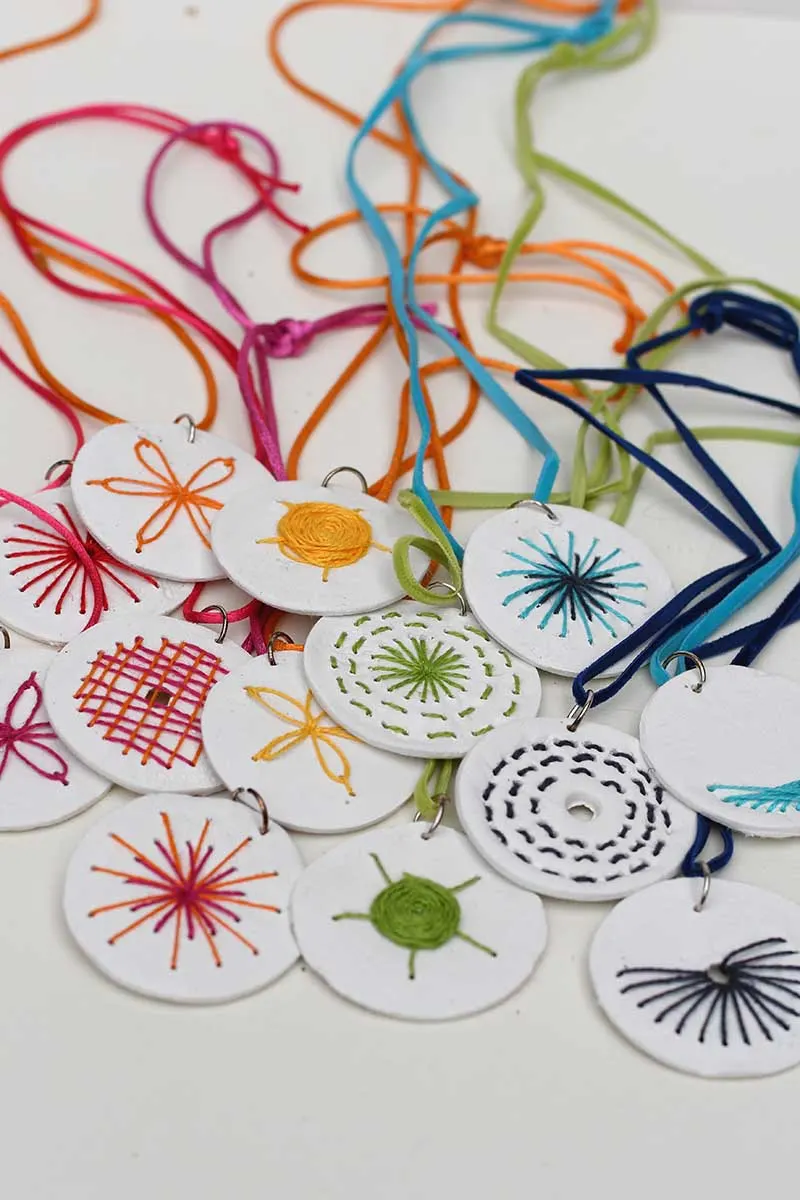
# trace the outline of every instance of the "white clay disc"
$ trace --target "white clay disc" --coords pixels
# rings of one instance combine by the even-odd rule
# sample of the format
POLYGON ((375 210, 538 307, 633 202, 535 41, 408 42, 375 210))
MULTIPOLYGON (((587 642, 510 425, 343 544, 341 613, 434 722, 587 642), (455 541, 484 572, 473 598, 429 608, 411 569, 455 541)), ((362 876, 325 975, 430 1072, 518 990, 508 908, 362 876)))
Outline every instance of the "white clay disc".
POLYGON ((151 574, 192 583, 222 578, 225 573, 211 550, 210 528, 213 518, 230 499, 270 477, 266 469, 249 454, 233 444, 198 429, 192 443, 185 424, 143 425, 122 423, 105 428, 89 440, 76 457, 70 483, 78 513, 95 539, 119 560, 151 574))
POLYGON ((288 651, 277 654, 274 667, 265 656, 251 660, 243 670, 227 677, 211 691, 202 719, 203 740, 212 765, 228 788, 251 787, 268 799, 270 815, 285 827, 311 833, 333 833, 362 828, 382 820, 408 800, 420 776, 421 764, 412 759, 373 748, 344 731, 321 710, 308 686, 300 653, 288 651))
POLYGON ((797 714, 800 710, 800 684, 744 666, 707 667, 707 680, 699 693, 693 690, 698 680, 696 670, 687 670, 660 687, 641 713, 640 733, 642 749, 654 771, 670 791, 695 810, 740 832, 765 837, 800 836, 800 742, 797 735, 797 714))
POLYGON ((58 737, 48 721, 42 690, 47 671, 55 656, 44 650, 13 650, 0 650, 0 831, 26 830, 48 826, 70 818, 98 801, 110 789, 110 782, 87 767, 72 754, 58 737))
POLYGON ((456 781, 456 803, 461 824, 473 845, 497 871, 521 886, 556 898, 585 901, 614 900, 676 874, 696 832, 696 815, 664 791, 648 770, 636 739, 607 726, 586 722, 571 734, 563 720, 541 718, 509 722, 482 739, 461 764, 456 781))
MULTIPOLYGON (((315 486, 300 482, 270 482, 237 497, 215 520, 212 533, 214 551, 230 579, 248 594, 280 610, 309 615, 348 615, 371 611, 401 599, 405 595, 393 568, 392 549, 397 538, 420 533, 417 524, 400 508, 351 489, 315 486)), ((428 565, 425 556, 416 551, 412 556, 419 579, 428 565)))
POLYGON ((541 685, 536 670, 515 660, 478 627, 471 613, 464 617, 450 608, 433 609, 417 602, 404 602, 381 612, 353 618, 323 618, 313 627, 306 642, 304 664, 309 683, 319 703, 337 723, 369 744, 394 752, 421 758, 455 758, 464 755, 483 734, 505 719, 522 714, 536 716, 541 698, 541 685))
POLYGON ((287 914, 290 890, 302 871, 302 862, 289 836, 274 823, 262 837, 258 815, 227 797, 202 798, 179 795, 151 795, 138 798, 109 814, 89 830, 68 863, 63 909, 72 935, 95 966, 117 984, 141 994, 179 1003, 194 1004, 230 1001, 265 987, 284 973, 299 957, 287 914))
POLYGON ((701 896, 701 880, 678 879, 649 888, 618 905, 600 926, 590 947, 589 966, 592 985, 600 1006, 618 1031, 644 1053, 682 1071, 708 1077, 757 1077, 777 1073, 800 1063, 800 907, 780 896, 751 886, 714 879, 702 911, 693 911, 701 896))
MULTIPOLYGON (((24 635, 52 645, 63 645, 85 629, 95 603, 92 588, 81 562, 66 539, 42 521, 14 503, 0 508, 0 622, 24 635)), ((84 543, 99 573, 103 587, 101 619, 134 610, 140 615, 165 613, 175 610, 189 595, 189 586, 153 576, 118 562, 89 535, 75 508, 70 488, 59 488, 33 496, 31 501, 58 520, 84 543)))
MULTIPOLYGON (((559 505, 550 507, 557 521, 540 508, 523 506, 504 511, 483 522, 468 539, 464 561, 464 585, 468 602, 479 622, 496 640, 525 661, 551 673, 574 676, 622 640, 662 606, 674 592, 664 568, 644 544, 621 527, 591 512, 559 505)), ((621 670, 622 661, 610 673, 621 670)))
POLYGON ((547 934, 544 909, 539 898, 514 888, 488 870, 462 835, 442 827, 426 841, 419 824, 364 834, 325 854, 304 871, 291 897, 291 921, 304 960, 339 994, 361 1006, 391 1016, 427 1021, 460 1017, 489 1008, 512 994, 530 977, 545 947, 547 934))
POLYGON ((48 717, 65 744, 83 761, 114 782, 133 791, 208 793, 219 789, 220 783, 204 750, 201 733, 201 712, 212 687, 230 672, 242 669, 249 657, 234 644, 217 645, 212 633, 200 626, 166 617, 137 618, 133 617, 111 619, 78 636, 55 657, 44 686, 48 717))

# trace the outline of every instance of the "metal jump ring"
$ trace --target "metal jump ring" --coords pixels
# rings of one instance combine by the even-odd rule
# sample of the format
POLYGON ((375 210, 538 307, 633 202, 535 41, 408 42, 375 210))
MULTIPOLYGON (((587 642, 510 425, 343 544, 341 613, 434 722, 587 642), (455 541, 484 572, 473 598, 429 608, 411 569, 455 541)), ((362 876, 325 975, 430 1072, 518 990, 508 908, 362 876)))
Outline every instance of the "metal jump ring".
POLYGON ((428 586, 429 590, 433 591, 437 588, 443 589, 459 601, 461 616, 465 616, 468 610, 466 600, 462 592, 449 582, 442 580, 434 580, 428 586))
POLYGON ((708 862, 702 861, 699 865, 702 871, 703 879, 702 891, 700 899, 693 907, 694 912, 699 913, 702 911, 707 902, 710 890, 712 874, 708 862))
POLYGON ((201 613, 206 613, 214 611, 218 612, 221 616, 221 626, 220 633, 215 639, 216 644, 223 644, 227 636, 229 628, 229 618, 227 610, 222 605, 213 604, 205 607, 201 610, 201 613))
POLYGON ((585 701, 581 704, 576 703, 570 710, 566 718, 566 728, 570 733, 574 733, 591 708, 594 700, 594 692, 588 689, 585 701))
POLYGON ((293 639, 283 631, 277 630, 270 635, 267 646, 267 655, 268 661, 271 666, 276 666, 275 647, 276 643, 280 643, 288 645, 294 645, 293 639))
POLYGON ((695 693, 700 693, 707 681, 707 670, 702 660, 695 654, 690 651, 677 651, 667 656, 661 664, 664 669, 673 661, 677 659, 682 658, 689 660, 697 670, 699 678, 698 683, 693 686, 691 690, 695 693))
MULTIPOLYGON (((429 840, 435 833, 441 824, 444 816, 445 807, 448 801, 447 795, 442 794, 433 797, 433 800, 437 805, 436 811, 427 828, 422 832, 421 837, 425 840, 429 840)), ((421 814, 418 810, 413 818, 415 824, 423 819, 421 814)))
POLYGON ((526 507, 535 509, 545 514, 548 519, 556 523, 560 523, 560 517, 544 502, 532 499, 524 499, 513 503, 510 507, 513 509, 526 507))
POLYGON ((327 487, 336 476, 343 473, 351 474, 355 476, 361 484, 363 492, 367 493, 369 489, 369 484, 362 472, 356 468, 349 466, 340 466, 328 472, 322 482, 322 487, 327 487))
POLYGON ((44 476, 46 481, 49 482, 56 470, 62 467, 72 469, 73 463, 73 459, 62 459, 55 462, 49 467, 44 476))
POLYGON ((2 640, 4 650, 10 650, 11 646, 11 637, 8 629, 4 626, 0 626, 0 636, 2 640))
POLYGON ((260 832, 262 836, 267 835, 269 828, 269 812, 265 801, 258 791, 249 787, 244 788, 238 788, 233 792, 231 797, 233 801, 243 803, 248 809, 252 807, 244 797, 249 796, 253 797, 257 804, 260 810, 261 820, 261 825, 260 832))
POLYGON ((184 413, 176 417, 174 422, 176 425, 185 422, 188 424, 188 438, 189 444, 194 444, 196 439, 197 427, 196 423, 190 414, 184 413))

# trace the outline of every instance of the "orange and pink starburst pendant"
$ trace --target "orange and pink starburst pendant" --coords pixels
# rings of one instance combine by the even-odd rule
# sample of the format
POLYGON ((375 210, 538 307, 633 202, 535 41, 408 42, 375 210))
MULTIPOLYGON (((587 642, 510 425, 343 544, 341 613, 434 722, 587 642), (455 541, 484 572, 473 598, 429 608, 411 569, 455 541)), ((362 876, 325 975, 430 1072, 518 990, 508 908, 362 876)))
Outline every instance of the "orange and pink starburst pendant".
POLYGON ((287 914, 289 893, 303 866, 289 836, 273 822, 262 835, 258 817, 250 809, 227 798, 150 795, 128 803, 91 828, 71 859, 65 886, 64 910, 71 933, 92 962, 115 982, 138 993, 180 1003, 211 1003, 232 1000, 263 988, 284 973, 299 957, 287 914))

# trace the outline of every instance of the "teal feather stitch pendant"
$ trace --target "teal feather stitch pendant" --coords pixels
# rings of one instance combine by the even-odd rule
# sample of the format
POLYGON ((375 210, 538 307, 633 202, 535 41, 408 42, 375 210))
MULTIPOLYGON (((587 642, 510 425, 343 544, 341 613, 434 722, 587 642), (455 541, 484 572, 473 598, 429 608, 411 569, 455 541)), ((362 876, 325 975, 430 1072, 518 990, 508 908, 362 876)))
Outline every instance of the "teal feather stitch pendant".
POLYGON ((368 744, 403 755, 424 758, 458 758, 467 752, 481 736, 512 716, 536 716, 542 694, 538 673, 492 640, 471 615, 444 608, 435 609, 413 602, 405 602, 378 612, 351 617, 321 619, 309 633, 304 652, 304 665, 310 687, 320 705, 341 727, 368 744))
POLYGON ((440 1020, 468 1015, 495 1005, 517 990, 531 975, 545 947, 547 932, 542 900, 502 880, 478 858, 463 835, 442 826, 434 831, 416 823, 362 834, 316 860, 304 872, 291 894, 291 923, 305 962, 336 992, 363 1007, 392 1016, 420 1020, 440 1020))
POLYGON ((668 599, 673 590, 662 566, 645 546, 620 526, 583 510, 528 502, 492 517, 477 528, 467 543, 464 562, 464 582, 467 599, 481 625, 501 644, 523 660, 549 672, 573 676, 640 625, 668 599))
POLYGON ((649 764, 667 788, 692 808, 729 827, 751 835, 766 837, 800 836, 800 744, 797 737, 797 714, 800 709, 800 684, 746 666, 708 667, 706 681, 701 686, 693 669, 679 675, 661 687, 642 712, 640 732, 641 745, 649 764))

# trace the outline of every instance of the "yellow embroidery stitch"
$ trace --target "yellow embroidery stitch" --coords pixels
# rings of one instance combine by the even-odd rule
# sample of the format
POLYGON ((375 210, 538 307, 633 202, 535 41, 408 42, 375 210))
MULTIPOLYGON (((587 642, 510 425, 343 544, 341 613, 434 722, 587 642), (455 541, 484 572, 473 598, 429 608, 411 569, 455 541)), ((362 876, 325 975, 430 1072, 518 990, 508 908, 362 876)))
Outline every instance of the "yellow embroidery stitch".
POLYGON ((249 686, 244 689, 247 695, 275 716, 292 727, 291 731, 274 738, 253 756, 252 761, 257 762, 273 761, 289 750, 310 739, 319 765, 329 779, 344 786, 349 796, 356 794, 351 785, 351 765, 345 754, 333 739, 339 738, 354 742, 359 740, 333 723, 324 724, 330 719, 321 710, 316 714, 311 710, 314 703, 312 691, 308 690, 304 704, 288 694, 269 688, 249 686), (268 701, 266 696, 276 697, 291 707, 288 713, 268 701), (339 774, 326 761, 326 752, 331 752, 341 769, 339 774))
POLYGON ((361 511, 330 503, 320 502, 292 503, 281 501, 288 511, 279 519, 276 536, 257 540, 258 545, 277 545, 284 556, 295 562, 323 568, 323 581, 327 582, 331 570, 353 565, 366 556, 371 548, 389 553, 389 548, 373 541, 371 524, 363 517, 361 511))

